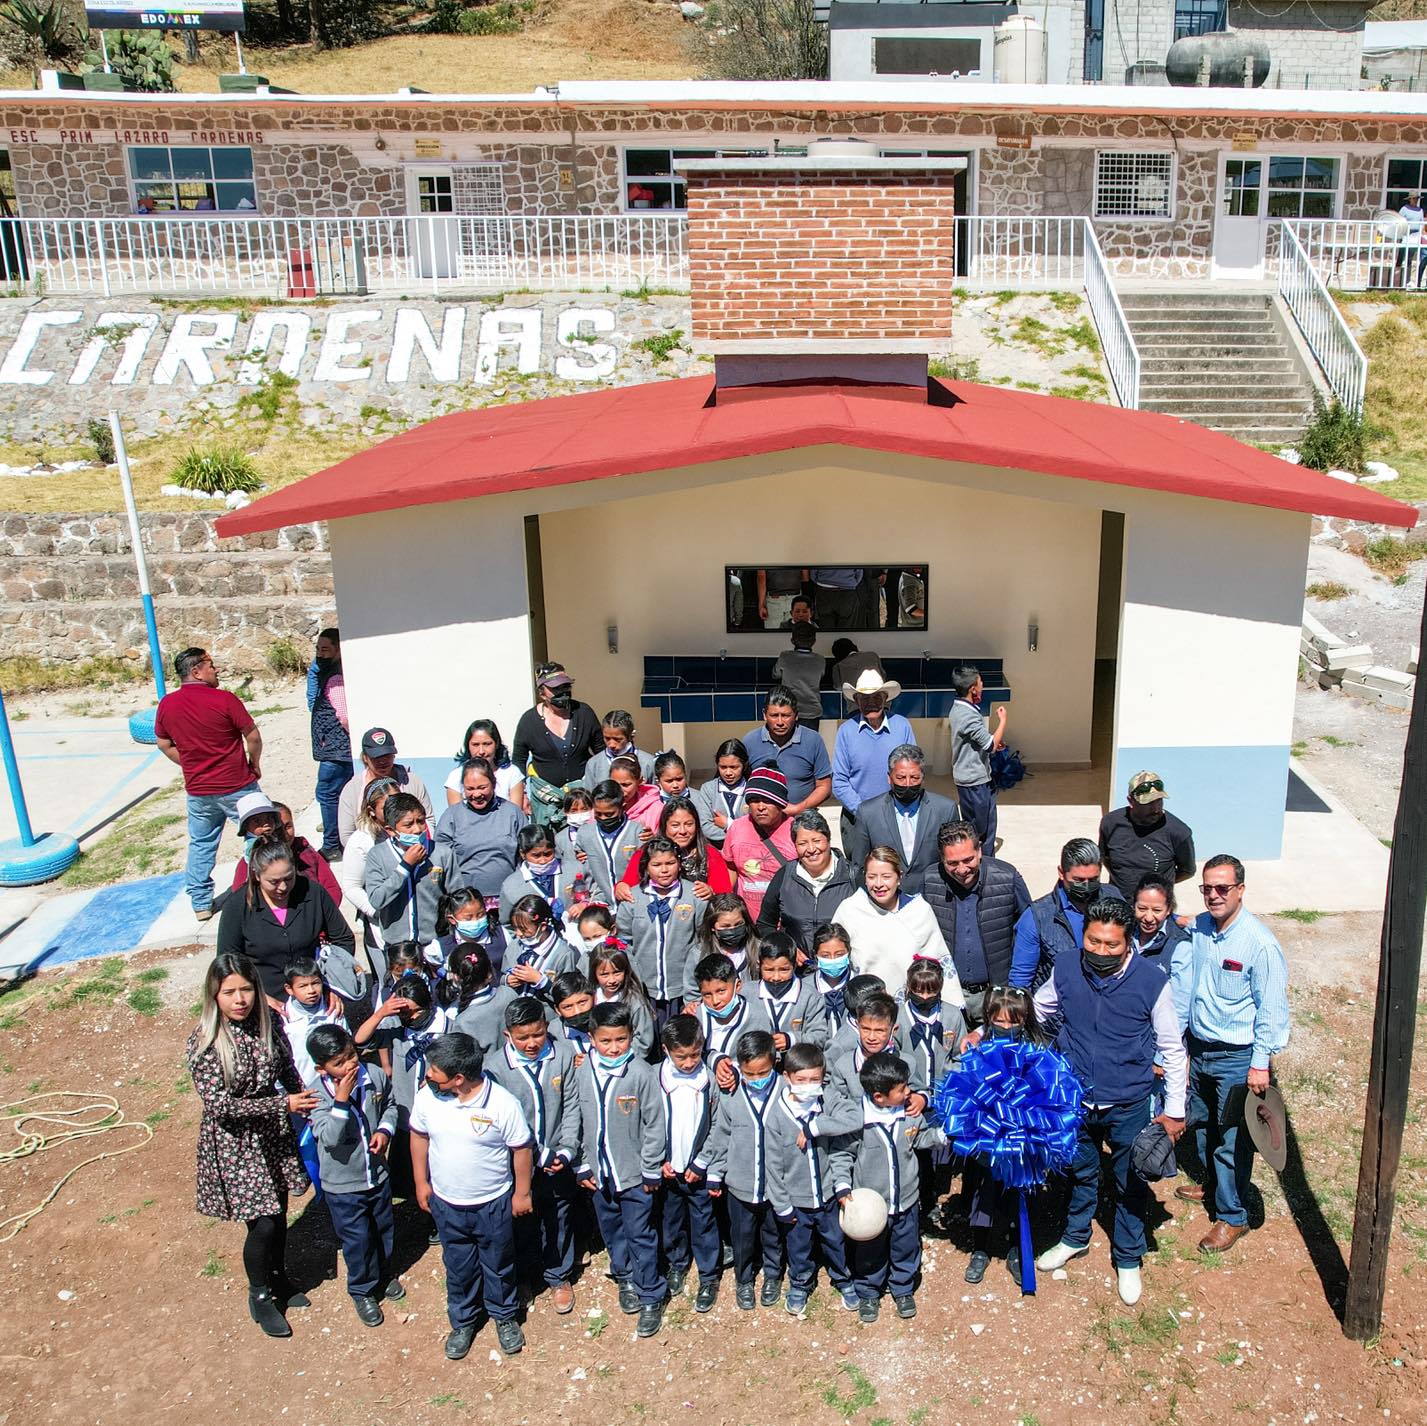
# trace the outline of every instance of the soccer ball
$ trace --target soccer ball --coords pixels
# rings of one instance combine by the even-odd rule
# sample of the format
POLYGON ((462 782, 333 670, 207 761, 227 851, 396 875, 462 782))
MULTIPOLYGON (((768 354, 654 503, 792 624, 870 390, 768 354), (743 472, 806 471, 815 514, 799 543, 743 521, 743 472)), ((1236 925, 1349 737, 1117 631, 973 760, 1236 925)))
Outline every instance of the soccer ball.
POLYGON ((854 1188, 840 1211, 841 1226, 845 1237, 857 1241, 869 1241, 878 1237, 885 1229, 888 1218, 887 1204, 879 1193, 869 1188, 854 1188))

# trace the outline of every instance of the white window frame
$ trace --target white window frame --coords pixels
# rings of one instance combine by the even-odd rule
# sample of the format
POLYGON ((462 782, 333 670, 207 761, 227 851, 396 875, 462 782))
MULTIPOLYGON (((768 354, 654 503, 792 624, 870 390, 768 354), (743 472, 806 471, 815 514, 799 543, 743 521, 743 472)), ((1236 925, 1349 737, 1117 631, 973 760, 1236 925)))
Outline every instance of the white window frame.
MULTIPOLYGON (((263 216, 261 193, 256 170, 256 146, 241 144, 128 144, 124 146, 124 161, 131 216, 147 216, 165 219, 253 218, 263 216), (168 151, 202 149, 209 151, 242 149, 249 153, 252 170, 251 183, 255 207, 251 210, 231 209, 195 210, 189 209, 160 210, 150 215, 138 214, 139 185, 159 182, 134 177, 131 155, 135 150, 162 149, 168 151)), ((222 180, 214 178, 213 182, 241 182, 244 180, 222 180)))
POLYGON ((1177 200, 1178 156, 1173 150, 1150 148, 1134 149, 1096 149, 1092 197, 1092 217, 1094 221, 1145 224, 1167 224, 1177 221, 1177 200), (1167 211, 1160 214, 1128 214, 1101 212, 1102 177, 1107 161, 1127 160, 1168 160, 1167 191, 1167 211))
POLYGON ((1417 187, 1417 191, 1422 192, 1427 191, 1427 152, 1388 152, 1383 155, 1381 199, 1383 208, 1394 206, 1389 203, 1388 194, 1393 191, 1412 191, 1411 189, 1403 190, 1390 184, 1388 174, 1389 165, 1393 162, 1414 162, 1420 165, 1420 176, 1422 181, 1417 187))
POLYGON ((710 157, 737 157, 751 155, 772 155, 776 152, 789 156, 806 154, 806 138, 795 144, 782 144, 774 137, 762 141, 754 140, 746 145, 712 142, 702 143, 695 140, 679 144, 652 144, 645 142, 627 143, 620 146, 620 212, 632 214, 681 217, 687 212, 686 208, 673 207, 666 209, 636 209, 629 204, 628 193, 631 184, 640 182, 686 184, 686 177, 672 171, 673 153, 677 151, 687 154, 698 152, 710 157), (663 173, 631 176, 628 172, 628 155, 633 152, 665 152, 670 155, 671 169, 663 173))

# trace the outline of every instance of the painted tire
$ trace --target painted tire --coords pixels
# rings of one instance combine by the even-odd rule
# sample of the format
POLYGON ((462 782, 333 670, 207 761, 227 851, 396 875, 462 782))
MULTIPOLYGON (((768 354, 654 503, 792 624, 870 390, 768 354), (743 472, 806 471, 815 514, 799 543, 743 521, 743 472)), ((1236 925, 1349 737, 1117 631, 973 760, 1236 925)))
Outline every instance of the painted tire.
POLYGON ((145 709, 131 715, 128 721, 128 726, 131 737, 137 743, 148 745, 155 745, 157 740, 155 729, 156 709, 145 709))
POLYGON ((74 863, 80 854, 79 844, 72 837, 45 833, 33 846, 25 847, 18 838, 0 841, 0 887, 16 887, 33 885, 54 879, 74 863))

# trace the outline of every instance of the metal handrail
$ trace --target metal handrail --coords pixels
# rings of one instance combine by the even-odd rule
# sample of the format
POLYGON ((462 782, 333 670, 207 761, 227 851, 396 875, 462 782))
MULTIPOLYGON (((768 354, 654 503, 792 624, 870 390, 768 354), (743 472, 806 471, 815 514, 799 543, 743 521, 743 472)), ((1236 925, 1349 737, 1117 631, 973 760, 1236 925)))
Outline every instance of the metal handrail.
POLYGON ((1292 224, 1282 225, 1278 270, 1278 290, 1335 397, 1353 414, 1362 413, 1366 391, 1367 361, 1292 224))

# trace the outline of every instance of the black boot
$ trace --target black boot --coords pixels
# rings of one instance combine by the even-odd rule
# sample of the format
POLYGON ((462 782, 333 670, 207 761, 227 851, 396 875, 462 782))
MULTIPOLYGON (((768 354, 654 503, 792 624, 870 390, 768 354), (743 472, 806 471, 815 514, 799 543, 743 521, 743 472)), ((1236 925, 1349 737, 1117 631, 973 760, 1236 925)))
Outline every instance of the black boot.
POLYGON ((310 1300, 306 1294, 294 1288, 284 1271, 280 1271, 272 1277, 272 1293, 274 1300, 282 1310, 307 1308, 311 1306, 310 1300))
POLYGON ((253 1320, 268 1336, 276 1338, 286 1338, 293 1334, 270 1289, 249 1290, 249 1309, 253 1320))

